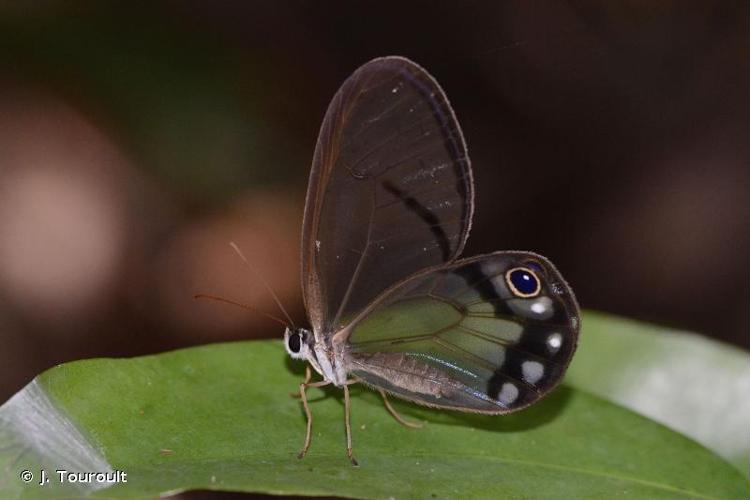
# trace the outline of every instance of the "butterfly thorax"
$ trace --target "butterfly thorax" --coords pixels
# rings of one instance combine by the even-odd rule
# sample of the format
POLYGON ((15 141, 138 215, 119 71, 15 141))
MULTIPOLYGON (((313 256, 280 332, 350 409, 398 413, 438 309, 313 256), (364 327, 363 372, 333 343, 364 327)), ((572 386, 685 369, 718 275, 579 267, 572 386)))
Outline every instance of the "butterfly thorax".
POLYGON ((326 380, 337 386, 344 386, 347 379, 343 352, 342 348, 336 348, 330 341, 326 342, 331 336, 322 335, 316 336, 309 330, 301 328, 287 328, 284 335, 284 339, 286 350, 292 358, 307 360, 313 368, 317 372, 326 380))

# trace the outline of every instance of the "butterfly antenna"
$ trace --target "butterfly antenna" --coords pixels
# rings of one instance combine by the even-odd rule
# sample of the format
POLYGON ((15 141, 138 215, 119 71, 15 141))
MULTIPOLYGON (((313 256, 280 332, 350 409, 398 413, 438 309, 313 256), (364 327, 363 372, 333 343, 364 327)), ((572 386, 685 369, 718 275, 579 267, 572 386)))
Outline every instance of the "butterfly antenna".
POLYGON ((271 314, 262 311, 255 308, 251 306, 216 296, 207 294, 198 294, 193 297, 196 299, 208 299, 233 305, 238 306, 251 311, 258 313, 283 325, 287 327, 291 326, 287 322, 271 314))
POLYGON ((293 321, 281 302, 277 295, 271 287, 258 271, 256 271, 240 250, 238 246, 233 242, 230 242, 230 245, 238 255, 245 263, 249 269, 262 283, 271 295, 279 308, 294 329, 296 328, 293 321))

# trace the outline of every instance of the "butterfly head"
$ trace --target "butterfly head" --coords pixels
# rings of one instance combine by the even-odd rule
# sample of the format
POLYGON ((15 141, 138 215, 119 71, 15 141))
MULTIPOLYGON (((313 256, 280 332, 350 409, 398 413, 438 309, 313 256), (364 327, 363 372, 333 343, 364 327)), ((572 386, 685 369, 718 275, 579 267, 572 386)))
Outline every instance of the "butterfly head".
POLYGON ((301 328, 293 328, 287 327, 284 334, 284 342, 286 350, 291 357, 295 359, 309 359, 311 350, 312 337, 312 333, 308 330, 301 328))

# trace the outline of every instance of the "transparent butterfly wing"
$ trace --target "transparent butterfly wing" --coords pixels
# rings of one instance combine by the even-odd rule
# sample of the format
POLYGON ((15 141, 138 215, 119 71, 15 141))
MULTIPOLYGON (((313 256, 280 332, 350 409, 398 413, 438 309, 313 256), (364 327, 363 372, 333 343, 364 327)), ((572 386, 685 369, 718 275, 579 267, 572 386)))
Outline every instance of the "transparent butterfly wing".
POLYGON ((572 291, 549 261, 535 254, 523 252, 499 252, 448 264, 417 274, 384 293, 349 329, 347 343, 348 370, 370 385, 382 388, 405 399, 430 406, 488 413, 507 413, 533 404, 557 385, 563 376, 576 348, 579 328, 579 310, 572 291), (506 279, 506 272, 517 267, 534 269, 541 283, 538 295, 528 298, 515 296, 506 279))
POLYGON ((373 60, 361 67, 345 81, 330 104, 322 125, 315 152, 308 189, 303 227, 302 252, 303 293, 309 318, 316 334, 330 334, 342 328, 386 288, 419 270, 454 259, 461 252, 469 231, 473 207, 473 188, 469 161, 463 136, 447 98, 435 80, 423 68, 399 56, 373 60))

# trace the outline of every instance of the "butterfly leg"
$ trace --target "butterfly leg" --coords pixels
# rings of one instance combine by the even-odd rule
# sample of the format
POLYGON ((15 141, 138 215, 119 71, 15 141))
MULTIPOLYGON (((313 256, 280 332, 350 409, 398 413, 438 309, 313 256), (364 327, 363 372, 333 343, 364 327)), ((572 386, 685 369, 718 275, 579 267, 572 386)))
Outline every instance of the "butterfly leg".
POLYGON ((352 438, 350 416, 350 399, 348 386, 359 381, 357 380, 348 380, 343 387, 344 392, 345 422, 347 445, 347 455, 353 465, 358 466, 359 464, 353 456, 352 438))
POLYGON ((331 383, 328 381, 322 381, 311 383, 309 382, 311 374, 308 368, 305 380, 306 381, 300 384, 300 391, 299 393, 307 419, 306 432, 304 444, 302 450, 298 453, 298 458, 301 459, 305 456, 311 444, 312 416, 308 403, 306 395, 306 389, 312 387, 322 387, 331 383))
POLYGON ((381 389, 378 389, 383 399, 384 404, 387 410, 395 419, 398 422, 402 425, 409 428, 418 429, 423 427, 422 423, 410 422, 406 420, 393 408, 388 399, 386 392, 381 389))
MULTIPOLYGON (((306 384, 310 382, 312 375, 311 369, 310 368, 310 364, 306 365, 304 384, 306 384)), ((295 393, 290 393, 290 397, 295 398, 300 398, 300 392, 293 392, 295 393)))

